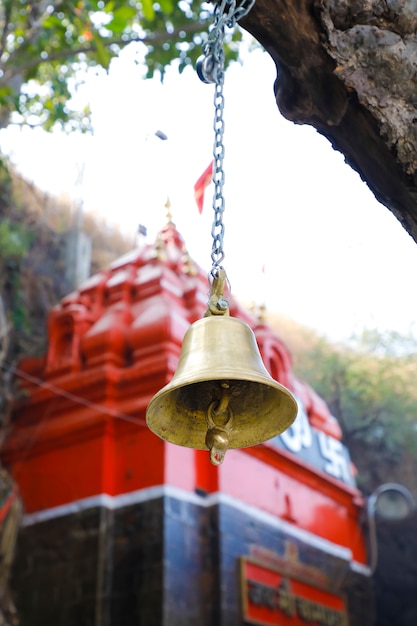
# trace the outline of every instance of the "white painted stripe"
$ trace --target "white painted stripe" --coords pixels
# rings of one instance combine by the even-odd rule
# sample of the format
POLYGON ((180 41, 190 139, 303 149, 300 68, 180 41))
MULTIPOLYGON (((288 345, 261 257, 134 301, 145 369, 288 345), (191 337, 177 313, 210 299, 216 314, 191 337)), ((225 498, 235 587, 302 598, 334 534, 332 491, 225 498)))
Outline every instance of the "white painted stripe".
POLYGON ((371 567, 355 561, 352 561, 350 565, 352 570, 357 573, 368 577, 372 576, 372 572, 371 567))
POLYGON ((71 503, 55 507, 24 515, 22 521, 22 526, 24 527, 52 519, 77 513, 88 508, 101 507, 111 508, 112 501, 112 497, 105 494, 94 496, 76 501, 71 503))
POLYGON ((103 507, 113 510, 167 496, 191 503, 200 506, 209 507, 221 503, 229 506, 312 546, 331 555, 350 562, 352 570, 366 576, 371 576, 370 568, 358 562, 352 560, 352 553, 350 549, 339 545, 293 525, 267 512, 238 500, 229 495, 218 492, 206 496, 202 496, 168 485, 161 485, 114 496, 103 494, 83 499, 67 504, 29 514, 23 516, 22 525, 25 527, 56 518, 77 513, 90 508, 103 507))
POLYGON ((90 508, 99 507, 105 507, 112 510, 133 504, 144 502, 161 497, 166 494, 166 486, 158 486, 115 496, 111 496, 107 494, 102 494, 82 499, 63 505, 24 515, 22 522, 22 526, 28 526, 45 521, 56 518, 77 513, 90 508))

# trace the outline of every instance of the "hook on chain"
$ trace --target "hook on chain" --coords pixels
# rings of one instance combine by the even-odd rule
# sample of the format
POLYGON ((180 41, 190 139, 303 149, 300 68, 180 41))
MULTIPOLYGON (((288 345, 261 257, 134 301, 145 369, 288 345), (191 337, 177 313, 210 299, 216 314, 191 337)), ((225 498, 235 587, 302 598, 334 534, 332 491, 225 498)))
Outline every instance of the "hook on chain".
POLYGON ((224 54, 223 47, 225 32, 225 27, 234 28, 239 19, 247 15, 254 5, 255 0, 242 0, 239 4, 234 0, 222 0, 215 5, 214 14, 214 22, 208 37, 208 41, 203 45, 203 54, 197 61, 197 73, 201 81, 207 84, 213 83, 217 84, 221 81, 224 67, 224 54))
POLYGON ((219 77, 219 72, 223 70, 223 62, 218 60, 213 53, 211 53, 202 56, 197 60, 197 64, 196 68, 198 76, 203 83, 207 84, 214 83, 218 83, 219 77))

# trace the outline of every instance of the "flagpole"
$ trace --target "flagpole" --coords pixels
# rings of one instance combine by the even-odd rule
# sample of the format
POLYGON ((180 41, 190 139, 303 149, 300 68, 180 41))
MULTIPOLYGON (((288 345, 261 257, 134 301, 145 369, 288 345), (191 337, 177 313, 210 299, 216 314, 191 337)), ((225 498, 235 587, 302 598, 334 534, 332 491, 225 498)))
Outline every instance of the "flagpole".
POLYGON ((146 204, 142 209, 147 217, 146 224, 139 223, 136 233, 136 242, 139 247, 145 242, 148 231, 152 237, 153 230, 159 230, 163 221, 159 218, 154 224, 150 214, 157 218, 158 213, 157 209, 164 205, 164 201, 159 201, 158 197, 154 190, 163 189, 165 198, 168 194, 167 167, 167 156, 165 153, 161 159, 160 142, 166 143, 168 139, 168 135, 159 128, 153 132, 148 132, 145 137, 146 153, 146 161, 144 169, 146 176, 145 185, 148 189, 149 198, 146 204), (158 172, 158 177, 162 179, 162 184, 157 183, 155 173, 158 172))

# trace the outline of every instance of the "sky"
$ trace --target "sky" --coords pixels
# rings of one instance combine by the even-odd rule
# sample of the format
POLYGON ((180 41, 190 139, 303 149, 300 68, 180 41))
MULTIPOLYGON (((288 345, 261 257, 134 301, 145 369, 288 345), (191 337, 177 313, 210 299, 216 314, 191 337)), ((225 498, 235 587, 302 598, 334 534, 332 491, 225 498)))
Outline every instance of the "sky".
MULTIPOLYGON (((296 125, 284 119, 276 106, 273 89, 276 73, 274 64, 266 53, 259 49, 244 55, 244 63, 232 65, 225 74, 225 161, 224 264, 234 295, 243 302, 254 302, 314 329, 336 341, 346 339, 368 327, 417 334, 415 272, 417 265, 417 246, 386 207, 378 203, 364 182, 322 136, 309 126, 296 125)), ((211 267, 212 185, 206 191, 203 213, 199 215, 194 198, 194 184, 212 159, 214 109, 213 104, 214 86, 201 83, 192 67, 180 75, 175 69, 168 70, 165 81, 143 79, 143 69, 134 62, 128 49, 111 67, 109 74, 91 75, 76 99, 82 104, 89 101, 93 115, 93 136, 49 134, 36 130, 11 127, 0 132, 0 146, 25 177, 52 194, 68 194, 87 211, 96 213, 135 238, 139 223, 147 226, 149 242, 166 223, 165 199, 170 198, 172 215, 192 257, 208 272, 211 267), (164 142, 154 134, 159 129, 169 138, 164 142)))

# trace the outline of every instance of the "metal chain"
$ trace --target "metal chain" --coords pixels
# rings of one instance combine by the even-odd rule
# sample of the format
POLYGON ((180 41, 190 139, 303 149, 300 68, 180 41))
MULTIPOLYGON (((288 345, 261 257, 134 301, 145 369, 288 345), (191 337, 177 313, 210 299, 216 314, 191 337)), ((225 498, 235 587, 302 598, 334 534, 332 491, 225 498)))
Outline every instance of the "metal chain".
POLYGON ((215 114, 213 128, 215 134, 213 150, 213 176, 214 190, 212 203, 214 215, 211 233, 213 238, 211 258, 212 264, 211 274, 214 279, 222 267, 222 262, 224 258, 223 242, 224 236, 224 230, 223 218, 225 203, 223 192, 225 177, 223 166, 225 152, 223 139, 224 135, 224 121, 223 117, 224 105, 223 84, 224 86, 224 73, 221 71, 221 76, 216 83, 215 87, 214 102, 215 114))
POLYGON ((238 4, 235 0, 222 0, 215 6, 214 15, 214 23, 203 49, 203 57, 197 62, 197 72, 201 80, 206 83, 215 83, 214 106, 215 111, 213 128, 215 134, 213 150, 213 173, 212 177, 214 185, 213 204, 214 218, 211 232, 213 240, 211 257, 212 261, 211 275, 214 280, 218 274, 219 270, 223 269, 222 264, 225 255, 223 248, 224 230, 223 217, 225 205, 223 190, 225 179, 223 165, 225 152, 224 147, 224 97, 223 93, 224 79, 224 51, 223 47, 225 34, 225 27, 233 28, 239 19, 245 16, 253 7, 255 0, 244 0, 238 4))

